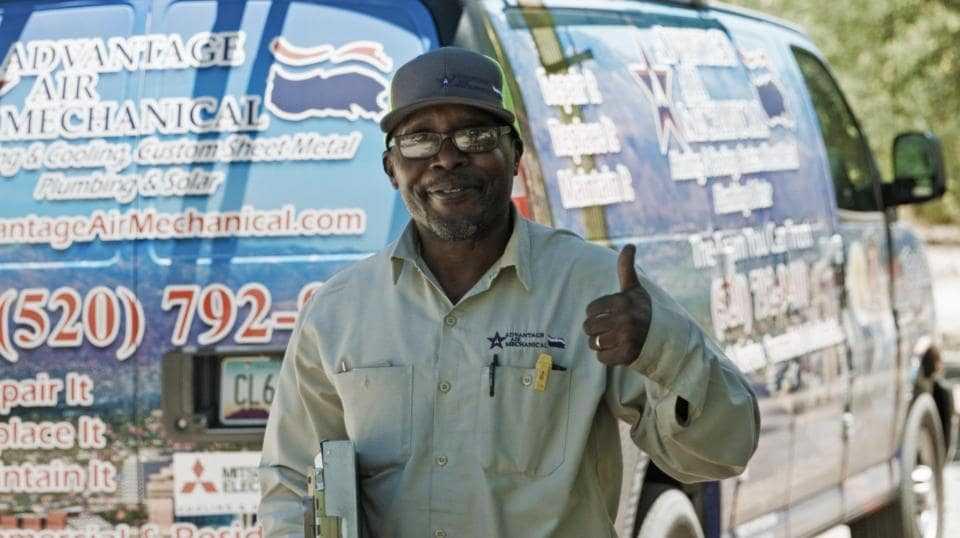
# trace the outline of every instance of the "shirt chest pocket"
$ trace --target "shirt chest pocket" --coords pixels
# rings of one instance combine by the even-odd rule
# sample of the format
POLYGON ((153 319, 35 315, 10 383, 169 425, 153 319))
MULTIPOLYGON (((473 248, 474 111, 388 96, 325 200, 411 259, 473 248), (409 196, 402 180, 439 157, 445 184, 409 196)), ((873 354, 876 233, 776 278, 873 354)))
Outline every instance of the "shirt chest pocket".
POLYGON ((479 452, 484 469, 493 474, 519 474, 541 477, 551 475, 564 462, 571 395, 571 376, 569 371, 551 370, 542 391, 537 389, 535 368, 497 367, 491 379, 489 366, 482 369, 481 391, 479 411, 479 452), (491 397, 489 390, 492 381, 494 390, 491 397))
POLYGON ((410 366, 385 366, 379 367, 357 368, 334 375, 335 383, 343 405, 344 422, 348 436, 355 443, 360 471, 364 475, 370 476, 389 468, 405 463, 410 454, 412 389, 412 371, 410 366))

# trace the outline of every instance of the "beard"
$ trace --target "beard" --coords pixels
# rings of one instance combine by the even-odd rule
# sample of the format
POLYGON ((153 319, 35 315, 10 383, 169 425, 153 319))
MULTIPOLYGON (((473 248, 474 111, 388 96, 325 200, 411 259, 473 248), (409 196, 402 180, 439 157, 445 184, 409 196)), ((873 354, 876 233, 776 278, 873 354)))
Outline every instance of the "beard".
POLYGON ((447 215, 437 212, 430 204, 430 196, 424 189, 417 192, 401 192, 408 210, 420 230, 431 234, 444 241, 461 241, 476 240, 483 237, 503 218, 509 214, 510 198, 510 180, 504 186, 490 179, 471 174, 456 177, 454 182, 459 184, 480 185, 480 193, 477 201, 480 208, 479 213, 447 215))
POLYGON ((417 220, 421 224, 425 224, 428 230, 441 239, 447 241, 465 241, 482 237, 483 225, 484 224, 481 218, 472 218, 464 217, 460 218, 450 217, 446 218, 435 215, 426 214, 422 220, 417 220))

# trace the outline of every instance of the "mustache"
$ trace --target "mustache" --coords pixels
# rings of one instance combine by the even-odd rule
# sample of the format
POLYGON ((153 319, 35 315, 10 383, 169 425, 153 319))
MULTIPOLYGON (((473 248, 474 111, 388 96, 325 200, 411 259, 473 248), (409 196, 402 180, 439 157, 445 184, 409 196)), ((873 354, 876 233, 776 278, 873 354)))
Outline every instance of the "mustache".
POLYGON ((425 185, 423 190, 429 192, 454 188, 482 188, 486 183, 486 179, 480 174, 469 172, 454 172, 447 173, 430 181, 425 185))

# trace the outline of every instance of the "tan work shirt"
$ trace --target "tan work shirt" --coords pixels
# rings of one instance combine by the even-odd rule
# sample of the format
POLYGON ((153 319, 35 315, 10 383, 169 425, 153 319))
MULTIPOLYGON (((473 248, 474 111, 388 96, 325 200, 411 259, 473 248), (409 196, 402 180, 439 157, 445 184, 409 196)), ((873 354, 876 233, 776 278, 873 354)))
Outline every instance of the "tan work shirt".
POLYGON ((456 305, 450 303, 419 254, 412 222, 395 244, 333 276, 315 295, 301 315, 286 352, 265 435, 260 469, 262 498, 259 519, 268 537, 302 536, 305 477, 322 440, 351 438, 357 446, 362 508, 375 537, 616 537, 614 527, 622 469, 617 417, 630 423, 632 439, 662 469, 683 482, 716 479, 740 473, 757 445, 759 425, 755 396, 736 368, 672 298, 641 274, 641 282, 652 298, 652 324, 640 356, 628 367, 607 367, 598 361, 582 329, 586 306, 596 298, 619 291, 616 251, 586 242, 572 233, 550 229, 515 216, 513 233, 502 256, 456 305), (535 364, 541 352, 550 354, 554 365, 542 390, 537 390, 535 364), (690 404, 686 424, 679 424, 676 411, 678 396, 690 404), (500 365, 489 372, 495 355, 500 365))

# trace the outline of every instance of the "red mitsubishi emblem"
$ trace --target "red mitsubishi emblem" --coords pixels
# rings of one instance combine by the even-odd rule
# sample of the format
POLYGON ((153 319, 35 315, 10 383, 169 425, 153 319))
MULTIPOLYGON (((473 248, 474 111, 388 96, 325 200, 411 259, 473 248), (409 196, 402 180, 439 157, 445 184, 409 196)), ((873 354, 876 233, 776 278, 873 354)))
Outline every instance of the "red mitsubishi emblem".
POLYGON ((201 479, 205 469, 200 460, 198 458, 192 467, 192 470, 197 480, 190 481, 185 483, 181 489, 181 493, 188 494, 193 492, 197 485, 201 486, 206 493, 217 493, 217 488, 213 482, 206 481, 201 479))

